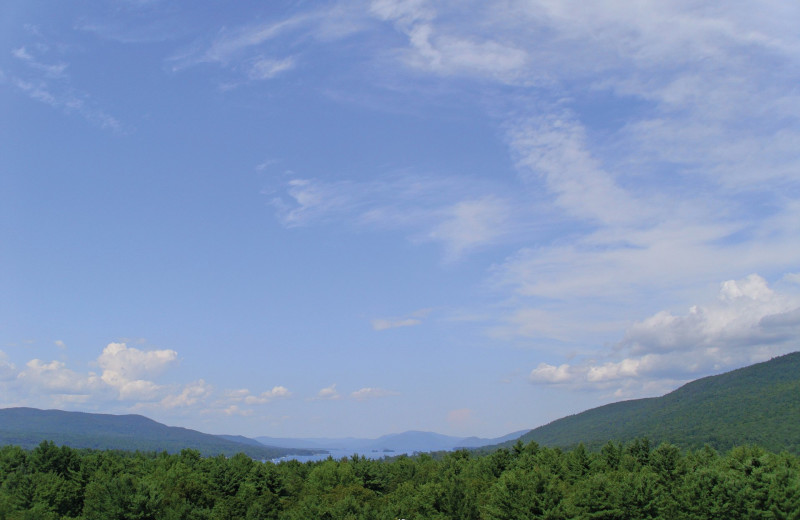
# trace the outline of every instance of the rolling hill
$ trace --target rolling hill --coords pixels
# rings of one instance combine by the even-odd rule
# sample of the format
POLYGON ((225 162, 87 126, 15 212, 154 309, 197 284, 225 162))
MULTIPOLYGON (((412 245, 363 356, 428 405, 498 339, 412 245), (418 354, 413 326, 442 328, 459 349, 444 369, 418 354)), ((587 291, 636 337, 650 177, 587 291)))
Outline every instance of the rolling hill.
POLYGON ((800 351, 726 373, 693 381, 661 397, 617 402, 560 419, 530 431, 520 438, 525 443, 533 441, 546 446, 570 447, 582 442, 589 448, 596 448, 610 440, 625 442, 646 436, 655 443, 665 441, 687 448, 697 448, 707 444, 719 450, 726 450, 737 445, 758 444, 770 450, 800 453, 800 351))
POLYGON ((230 456, 241 452, 257 459, 271 459, 290 454, 312 454, 311 450, 272 447, 252 443, 240 442, 184 428, 167 426, 139 415, 114 415, 25 408, 0 409, 0 444, 12 444, 31 449, 45 440, 76 448, 179 452, 183 449, 196 449, 204 455, 211 456, 221 454, 230 456))

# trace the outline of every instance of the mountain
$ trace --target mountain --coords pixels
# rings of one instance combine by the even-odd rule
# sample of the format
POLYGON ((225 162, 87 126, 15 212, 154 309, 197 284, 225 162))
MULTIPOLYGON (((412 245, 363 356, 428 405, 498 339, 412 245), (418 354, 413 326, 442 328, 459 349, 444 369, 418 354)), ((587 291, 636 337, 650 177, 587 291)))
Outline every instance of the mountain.
POLYGON ((530 431, 519 439, 524 442, 535 441, 541 445, 567 447, 583 442, 587 447, 596 448, 610 440, 624 442, 647 436, 654 443, 665 441, 687 448, 697 448, 707 444, 719 450, 726 450, 738 445, 757 444, 770 450, 800 453, 800 351, 723 374, 703 378, 689 383, 661 397, 617 402, 560 419, 530 431))
POLYGON ((412 453, 417 452, 447 451, 464 447, 471 448, 497 444, 510 439, 516 439, 529 430, 524 430, 494 439, 486 439, 474 437, 457 437, 428 432, 414 431, 385 435, 375 439, 353 438, 288 438, 256 437, 257 441, 274 446, 294 446, 312 449, 337 450, 360 452, 412 453))
POLYGON ((195 449, 208 456, 222 454, 230 456, 241 452, 258 459, 272 459, 291 454, 311 454, 311 451, 284 447, 280 448, 237 441, 184 428, 167 426, 139 415, 114 415, 25 408, 0 409, 0 444, 12 444, 31 449, 45 440, 76 448, 179 452, 183 449, 195 449))

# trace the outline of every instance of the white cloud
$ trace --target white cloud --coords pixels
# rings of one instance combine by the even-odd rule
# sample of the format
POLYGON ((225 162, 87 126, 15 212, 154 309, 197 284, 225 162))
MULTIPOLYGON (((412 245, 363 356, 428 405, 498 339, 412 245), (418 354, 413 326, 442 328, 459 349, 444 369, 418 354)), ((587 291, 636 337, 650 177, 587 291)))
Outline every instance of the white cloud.
POLYGON ((278 22, 255 25, 229 30, 223 29, 215 40, 198 61, 207 62, 218 62, 226 64, 247 50, 274 39, 287 31, 302 25, 309 19, 305 16, 299 16, 278 22))
POLYGON ((386 175, 370 181, 331 181, 290 177, 279 187, 265 191, 283 224, 289 228, 329 222, 338 222, 357 227, 406 230, 411 240, 418 243, 435 242, 442 244, 446 261, 452 261, 473 250, 508 239, 520 225, 512 216, 520 211, 518 202, 498 195, 476 195, 482 192, 500 190, 486 182, 464 177, 425 177, 407 174, 394 176, 386 175))
POLYGON ((792 283, 800 285, 800 273, 789 273, 785 275, 784 276, 784 280, 788 281, 792 283))
POLYGON ((399 319, 374 319, 371 321, 373 330, 379 331, 397 328, 415 326, 421 324, 421 320, 414 318, 403 318, 399 319))
MULTIPOLYGON (((54 360, 48 362, 37 359, 33 359, 26 363, 26 367, 16 375, 17 386, 15 390, 25 395, 47 395, 56 403, 93 400, 99 402, 117 401, 130 402, 156 401, 162 399, 169 389, 150 380, 165 370, 178 356, 173 350, 161 350, 145 351, 128 347, 123 343, 109 343, 94 363, 101 368, 101 373, 76 371, 67 367, 66 362, 54 360)), ((13 365, 9 364, 6 371, 13 369, 13 365)))
POLYGON ((350 394, 351 398, 361 401, 372 399, 399 395, 399 393, 381 388, 365 387, 353 392, 350 394))
POLYGON ((516 306, 504 320, 503 324, 493 327, 489 332, 491 337, 503 339, 512 339, 516 337, 545 339, 546 338, 565 341, 570 339, 574 331, 574 316, 570 316, 564 312, 558 312, 541 308, 516 306))
POLYGON ((411 66, 446 75, 456 74, 485 75, 502 80, 514 77, 527 63, 527 53, 517 46, 497 41, 485 36, 455 34, 452 26, 441 26, 436 23, 437 12, 425 2, 417 1, 412 2, 385 0, 372 2, 371 9, 372 13, 382 20, 395 22, 395 26, 407 36, 410 47, 403 56, 406 63, 411 66))
POLYGON ((249 79, 264 80, 273 78, 281 73, 291 69, 295 66, 295 62, 293 58, 290 57, 279 60, 266 58, 260 58, 253 63, 248 73, 249 79))
POLYGON ((797 298, 779 294, 773 291, 762 277, 754 274, 743 279, 726 281, 721 286, 718 301, 711 305, 690 307, 688 314, 676 316, 669 312, 663 311, 630 327, 620 345, 635 354, 672 352, 699 349, 712 349, 722 355, 732 355, 739 349, 749 349, 763 346, 785 349, 787 340, 792 341, 800 338, 800 323, 794 319, 800 309, 800 302, 797 298))
POLYGON ((330 386, 322 389, 317 393, 316 400, 337 400, 342 397, 336 389, 336 385, 335 383, 330 386))
POLYGON ((371 320, 371 323, 373 330, 379 331, 397 328, 414 326, 422 324, 422 319, 429 315, 432 309, 427 308, 418 310, 406 316, 390 318, 380 318, 371 320))
POLYGON ((133 347, 129 347, 124 343, 109 343, 97 359, 97 363, 102 370, 101 379, 106 384, 119 392, 119 399, 126 401, 153 401, 163 398, 163 387, 146 378, 151 378, 159 375, 178 359, 178 353, 173 350, 156 350, 144 351, 133 347))
POLYGON ((24 47, 21 47, 12 51, 12 55, 16 58, 24 62, 28 66, 41 72, 46 76, 52 78, 60 78, 64 76, 64 73, 68 66, 66 63, 50 64, 43 63, 38 60, 24 47))
POLYGON ((17 377, 19 382, 26 388, 36 393, 55 394, 81 394, 96 388, 97 378, 91 374, 87 377, 67 368, 64 362, 58 361, 45 362, 38 359, 33 359, 26 363, 26 368, 19 373, 17 377))
POLYGON ((177 359, 177 353, 173 350, 162 350, 144 351, 128 346, 123 343, 109 343, 98 358, 97 363, 102 370, 101 378, 104 383, 118 391, 120 400, 148 401, 161 399, 162 387, 155 383, 143 378, 157 376, 177 359))
POLYGON ((251 395, 244 396, 244 402, 249 405, 260 404, 265 404, 279 398, 286 398, 291 396, 291 392, 285 387, 281 386, 274 386, 271 390, 263 392, 257 396, 251 395))
POLYGON ((428 233, 428 239, 442 242, 446 249, 446 258, 451 260, 459 258, 465 251, 494 242, 505 233, 506 225, 511 213, 508 202, 491 197, 476 200, 467 200, 459 202, 445 210, 445 218, 428 233))
POLYGON ((800 336, 800 297, 789 293, 783 294, 771 289, 762 277, 754 274, 739 280, 730 280, 721 284, 717 301, 703 306, 692 306, 686 314, 676 315, 668 311, 662 311, 629 327, 624 337, 606 359, 587 359, 582 362, 557 366, 541 362, 530 374, 530 381, 537 384, 563 384, 578 388, 599 388, 616 390, 615 396, 639 396, 645 389, 660 390, 683 381, 765 360, 795 350, 800 336))
POLYGON ((532 370, 529 376, 530 381, 536 383, 564 383, 573 381, 575 376, 574 371, 568 364, 563 364, 559 366, 556 366, 545 363, 540 363, 537 367, 532 370))
POLYGON ((573 216, 606 224, 626 224, 645 221, 651 216, 651 209, 637 202, 633 197, 618 186, 615 180, 587 150, 585 128, 571 117, 564 115, 550 115, 520 124, 511 134, 511 148, 518 158, 517 162, 522 170, 524 179, 529 180, 532 175, 542 177, 547 187, 556 197, 555 202, 573 216))
POLYGON ((253 410, 249 409, 243 409, 238 406, 234 404, 227 407, 222 410, 222 414, 230 416, 240 416, 245 417, 253 415, 253 410))
MULTIPOLYGON (((66 114, 77 114, 93 125, 116 132, 123 131, 123 126, 119 121, 105 111, 93 105, 87 92, 78 90, 73 87, 71 79, 66 72, 69 65, 63 62, 52 64, 45 63, 37 54, 47 54, 50 46, 43 44, 35 45, 38 52, 32 50, 26 46, 22 46, 12 51, 13 55, 23 67, 15 67, 16 71, 8 74, 8 81, 20 92, 34 100, 41 102, 61 111, 66 114)), ((36 34, 37 38, 41 38, 41 34, 36 34)))
POLYGON ((370 5, 370 11, 375 15, 384 20, 397 20, 404 25, 409 26, 420 21, 431 21, 436 15, 435 11, 427 0, 374 0, 370 5))
POLYGON ((164 408, 169 409, 191 407, 200 404, 212 394, 213 387, 201 379, 185 385, 179 393, 166 396, 160 401, 159 405, 164 408))
POLYGON ((108 343, 97 360, 97 364, 106 372, 118 374, 120 378, 127 380, 135 379, 145 376, 159 375, 177 360, 177 352, 170 349, 144 351, 133 347, 129 347, 124 343, 108 343))
POLYGON ((13 363, 8 360, 8 356, 2 351, 0 351, 0 381, 10 381, 16 378, 18 374, 17 368, 13 363))

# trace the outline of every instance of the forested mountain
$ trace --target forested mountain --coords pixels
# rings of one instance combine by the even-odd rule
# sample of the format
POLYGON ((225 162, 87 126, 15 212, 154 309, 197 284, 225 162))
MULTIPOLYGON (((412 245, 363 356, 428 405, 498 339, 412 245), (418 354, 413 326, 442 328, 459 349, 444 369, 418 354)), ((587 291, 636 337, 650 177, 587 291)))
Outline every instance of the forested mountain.
POLYGON ((80 448, 178 452, 187 448, 195 449, 204 455, 233 455, 241 452, 257 459, 269 459, 291 454, 311 454, 308 450, 272 447, 235 441, 185 428, 167 426, 139 415, 114 415, 25 408, 0 409, 0 444, 12 444, 31 449, 46 440, 76 448, 80 448))
POLYGON ((535 441, 541 445, 567 447, 583 442, 587 447, 596 448, 611 440, 624 442, 647 436, 653 443, 668 442, 687 448, 697 448, 707 444, 719 450, 725 450, 737 445, 756 444, 776 451, 787 450, 795 454, 800 453, 800 351, 726 373, 693 381, 662 397, 633 400, 613 403, 560 419, 531 431, 520 438, 524 442, 535 441))

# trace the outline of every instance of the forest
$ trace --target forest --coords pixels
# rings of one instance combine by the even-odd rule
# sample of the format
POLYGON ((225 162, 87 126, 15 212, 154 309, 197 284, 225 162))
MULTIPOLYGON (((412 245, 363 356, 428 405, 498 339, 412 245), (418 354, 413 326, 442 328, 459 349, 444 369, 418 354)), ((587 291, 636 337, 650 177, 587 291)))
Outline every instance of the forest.
POLYGON ((568 451, 523 442, 483 455, 464 450, 376 460, 356 456, 313 462, 259 462, 245 455, 204 457, 196 450, 167 453, 79 450, 45 441, 30 451, 13 445, 0 448, 0 520, 125 520, 342 519, 409 520, 594 519, 800 519, 800 457, 787 452, 775 453, 756 446, 739 446, 722 454, 709 447, 686 451, 666 442, 654 447, 645 437, 623 444, 611 442, 592 452, 580 444, 568 451))

